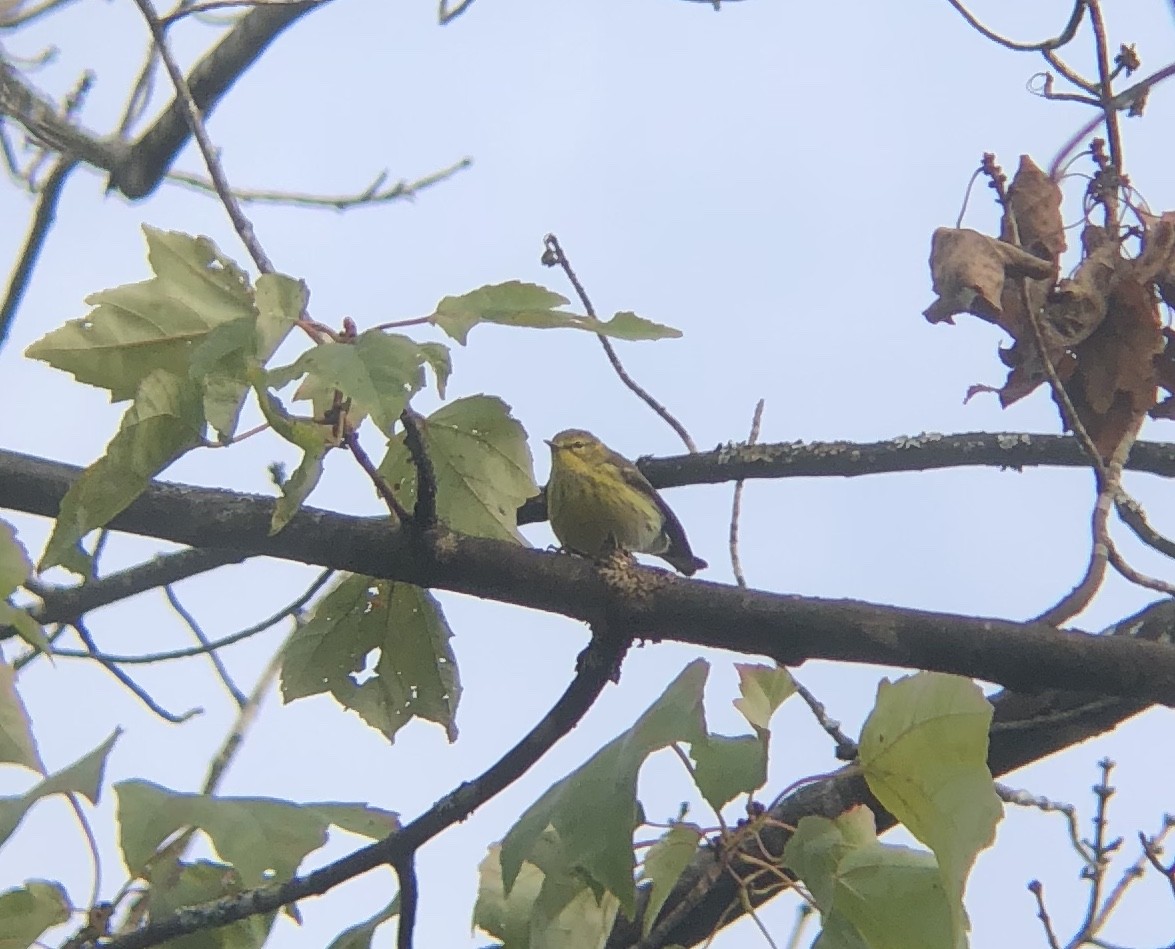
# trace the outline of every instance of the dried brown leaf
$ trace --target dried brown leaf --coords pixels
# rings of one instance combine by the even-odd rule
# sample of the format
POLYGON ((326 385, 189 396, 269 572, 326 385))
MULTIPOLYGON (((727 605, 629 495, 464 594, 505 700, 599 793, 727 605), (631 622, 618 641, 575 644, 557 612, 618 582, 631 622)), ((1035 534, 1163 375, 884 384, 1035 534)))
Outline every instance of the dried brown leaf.
MULTIPOLYGON (((1115 281, 1109 300, 1105 319, 1093 334, 1075 348, 1077 370, 1066 387, 1078 415, 1105 461, 1111 457, 1124 436, 1136 429, 1141 417, 1155 407, 1158 379, 1156 359, 1164 350, 1164 338, 1157 304, 1150 287, 1126 274, 1115 281)), ((1130 265, 1122 261, 1122 271, 1130 265)))
POLYGON ((930 259, 933 287, 939 298, 923 312, 930 323, 944 322, 953 323, 953 315, 966 312, 998 325, 1003 325, 1003 313, 1000 305, 1006 277, 1028 276, 1037 279, 1052 279, 1055 273, 1053 265, 1014 246, 970 229, 937 228, 933 235, 930 259))
POLYGON ((1001 225, 1001 239, 1008 243, 1018 243, 1021 248, 1033 255, 1056 264, 1067 247, 1061 215, 1062 194, 1058 185, 1026 155, 1022 155, 1016 175, 1008 190, 1008 204, 1001 225), (1017 227, 1012 228, 1012 216, 1017 227))

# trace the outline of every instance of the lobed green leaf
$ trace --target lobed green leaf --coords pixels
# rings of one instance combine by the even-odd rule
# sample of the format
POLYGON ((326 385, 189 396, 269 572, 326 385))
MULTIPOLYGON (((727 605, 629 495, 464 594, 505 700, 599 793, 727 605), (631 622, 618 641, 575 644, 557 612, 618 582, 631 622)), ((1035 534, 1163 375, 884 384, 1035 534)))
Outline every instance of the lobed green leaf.
POLYGON ((456 737, 455 716, 461 690, 455 658, 449 643, 452 633, 434 596, 412 585, 353 575, 344 578, 319 602, 310 620, 294 633, 283 655, 281 684, 284 701, 329 691, 343 706, 356 712, 369 724, 390 739, 415 716, 443 725, 451 741, 456 737), (356 681, 371 653, 378 653, 372 675, 362 682, 356 681))
MULTIPOLYGON (((417 422, 436 479, 438 517, 454 530, 466 534, 525 543, 517 528, 517 510, 521 503, 539 492, 533 473, 533 461, 523 427, 511 414, 510 406, 494 396, 477 395, 457 400, 417 422)), ((416 496, 416 469, 401 433, 390 442, 388 452, 378 468, 408 510, 414 507, 416 496)))
POLYGON ((510 281, 501 284, 484 286, 460 296, 447 296, 440 301, 430 318, 434 324, 462 345, 466 344, 469 331, 480 322, 530 328, 572 328, 627 340, 650 340, 681 337, 681 331, 642 318, 629 311, 617 313, 611 320, 605 321, 557 309, 569 303, 568 299, 541 286, 517 281, 510 281))

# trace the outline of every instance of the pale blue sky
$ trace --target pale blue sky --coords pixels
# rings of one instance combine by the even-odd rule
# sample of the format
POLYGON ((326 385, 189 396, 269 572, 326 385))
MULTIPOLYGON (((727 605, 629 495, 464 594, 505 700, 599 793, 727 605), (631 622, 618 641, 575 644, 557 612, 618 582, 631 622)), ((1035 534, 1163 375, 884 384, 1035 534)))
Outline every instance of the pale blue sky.
MULTIPOLYGON (((209 127, 235 185, 337 193, 361 189, 381 168, 409 180, 471 155, 473 168, 407 202, 346 213, 250 207, 258 236, 279 270, 307 280, 314 316, 331 324, 351 315, 361 327, 429 313, 441 297, 512 278, 569 290, 539 264, 543 234, 556 232, 601 313, 627 309, 684 330, 683 340, 619 346, 628 369, 683 420, 701 447, 745 438, 756 399, 767 399, 762 439, 876 439, 925 431, 1058 431, 1054 408, 1043 391, 1002 413, 993 397, 961 404, 968 385, 1002 381, 996 329, 964 318, 957 327, 929 326, 919 314, 933 297, 926 262, 932 228, 954 222, 970 172, 988 150, 1012 173, 1023 151, 1045 166, 1087 113, 1025 92, 1040 59, 996 49, 969 30, 945 2, 818 5, 746 0, 722 8, 664 0, 479 0, 448 28, 436 26, 434 4, 338 0, 287 32, 215 113, 209 127)), ((750 583, 764 589, 1020 619, 1041 611, 1075 583, 1086 558, 1091 479, 1082 471, 956 471, 849 479, 752 482, 745 491, 742 559, 750 583)), ((393 746, 325 699, 282 706, 272 697, 222 792, 318 800, 365 800, 411 817, 490 763, 544 713, 566 683, 587 631, 568 620, 443 594, 465 687, 456 746, 427 724, 408 726, 393 746)), ((80 172, 69 185, 53 235, 0 363, 6 391, 23 395, 5 419, 3 446, 85 465, 101 453, 122 409, 21 353, 38 336, 83 312, 86 293, 146 277, 141 224, 211 235, 231 257, 247 260, 216 201, 171 186, 139 205, 104 195, 100 177, 80 172)), ((62 660, 20 680, 47 762, 61 767, 124 725, 107 778, 137 776, 192 791, 232 717, 206 663, 143 668, 137 677, 173 710, 203 704, 207 714, 178 728, 152 718, 100 670, 62 660)), ((583 334, 480 327, 455 355, 450 397, 489 391, 507 400, 530 434, 540 481, 548 465, 540 438, 570 426, 590 428, 626 455, 679 453, 676 436, 618 384, 594 340, 583 334)), ((466 945, 479 859, 536 795, 628 725, 698 651, 661 643, 635 650, 588 719, 517 785, 422 851, 419 946, 466 945)), ((1026 882, 1041 877, 1059 931, 1076 926, 1086 896, 1059 817, 1012 810, 974 873, 968 897, 976 948, 1044 944, 1026 882)), ((1118 760, 1114 831, 1130 840, 1175 808, 1155 755, 1170 742, 1172 711, 1161 710, 1005 780, 1041 795, 1075 802, 1088 819, 1097 759, 1118 760)), ((130 0, 86 1, 4 42, 7 53, 30 55, 53 42, 61 57, 34 80, 59 93, 88 65, 100 75, 84 115, 92 129, 114 125, 147 34, 130 0)), ((310 571, 266 560, 186 582, 179 593, 213 636, 231 632, 291 599, 310 571)), ((83 847, 63 805, 42 804, 0 856, 0 885, 19 876, 62 878, 83 901, 89 878, 83 847)), ((395 884, 376 873, 302 906, 303 928, 279 920, 273 946, 312 949, 384 902, 395 884)), ((1156 210, 1175 207, 1170 165, 1171 92, 1157 88, 1146 120, 1125 123, 1130 177, 1156 210)), ((275 439, 256 438, 230 450, 188 455, 167 478, 254 491, 270 491, 266 464, 295 455, 275 439)), ((188 643, 159 595, 93 616, 92 631, 107 650, 147 651, 188 643)), ((668 494, 714 580, 725 580, 730 486, 682 488, 668 494)), ((777 716, 771 788, 834 767, 830 744, 801 706, 777 716)), ((813 662, 798 674, 855 734, 883 671, 813 662)), ((1175 55, 1175 25, 1164 1, 1107 6, 1115 41, 1137 42, 1147 72, 1175 55)), ((1105 935, 1115 943, 1156 943, 1175 928, 1175 910, 1165 884, 1143 882, 1105 935)), ((312 504, 352 512, 380 512, 369 486, 349 457, 336 452, 312 504)), ((1068 5, 988 2, 977 11, 1021 40, 1055 34, 1068 5)), ((655 760, 641 782, 646 812, 664 819, 688 793, 672 760, 655 760)), ((713 727, 738 731, 730 657, 715 653, 709 708, 713 727)), ((1150 601, 1151 596, 1114 579, 1080 624, 1094 629, 1150 601)), ((13 259, 31 203, 11 189, 0 191, 0 258, 13 259)), ((229 666, 247 688, 278 641, 277 633, 226 651, 229 666)), ((1137 475, 1130 483, 1170 535, 1169 485, 1137 475)), ((111 795, 94 818, 108 860, 107 892, 119 882, 111 795)), ((145 558, 156 547, 134 537, 111 543, 107 570, 145 558)), ((976 188, 967 224, 985 230, 996 220, 985 187, 976 188)), ((793 901, 779 899, 761 915, 780 939, 789 932, 793 901)), ((195 25, 174 34, 186 55, 201 51, 210 33, 195 25)), ((44 522, 13 516, 31 549, 45 538, 44 522)), ((1171 565, 1128 548, 1137 567, 1171 577, 1171 565)), ((730 947, 758 938, 745 920, 717 942, 730 947)), ((1082 181, 1070 181, 1066 221, 1075 221, 1082 181)), ((337 840, 315 860, 341 855, 355 843, 337 840)), ((552 540, 545 525, 525 529, 536 545, 552 540)), ((1171 439, 1170 424, 1150 426, 1149 437, 1171 439)), ((0 791, 25 785, 0 771, 0 791)), ((199 170, 191 148, 178 166, 199 170)))

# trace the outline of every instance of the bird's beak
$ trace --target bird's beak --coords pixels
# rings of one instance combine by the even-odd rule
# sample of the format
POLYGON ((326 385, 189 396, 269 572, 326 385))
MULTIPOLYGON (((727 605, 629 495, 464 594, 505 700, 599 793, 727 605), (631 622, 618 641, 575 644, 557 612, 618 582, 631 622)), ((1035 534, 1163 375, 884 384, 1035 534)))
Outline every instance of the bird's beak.
POLYGON ((547 439, 542 439, 553 451, 556 447, 552 440, 547 439))

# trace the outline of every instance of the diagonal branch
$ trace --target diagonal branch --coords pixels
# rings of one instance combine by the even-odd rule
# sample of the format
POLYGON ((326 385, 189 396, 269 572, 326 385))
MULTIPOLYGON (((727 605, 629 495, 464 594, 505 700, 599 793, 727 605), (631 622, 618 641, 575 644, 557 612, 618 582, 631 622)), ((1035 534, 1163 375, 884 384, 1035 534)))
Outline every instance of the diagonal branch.
MULTIPOLYGON (((331 0, 309 0, 303 3, 258 6, 240 18, 232 29, 191 69, 186 78, 194 102, 203 115, 209 115, 223 97, 284 30, 306 14, 327 4, 331 0)), ((158 187, 190 136, 185 105, 178 93, 152 125, 132 145, 126 161, 104 166, 111 172, 110 185, 132 200, 146 197, 158 187)))
MULTIPOLYGON (((258 914, 267 913, 304 898, 324 893, 337 885, 387 863, 400 870, 403 884, 413 854, 423 845, 454 824, 465 820, 473 811, 517 780, 562 737, 576 726, 615 675, 630 641, 606 631, 595 634, 579 657, 574 678, 546 716, 508 752, 481 775, 449 792, 427 811, 392 835, 315 871, 274 887, 244 893, 201 908, 184 910, 128 934, 102 943, 103 949, 143 949, 186 934, 217 927, 258 914)), ((411 933, 410 925, 402 921, 401 933, 411 933)))

